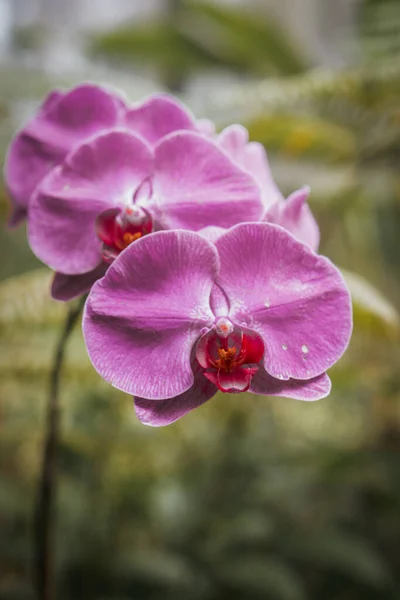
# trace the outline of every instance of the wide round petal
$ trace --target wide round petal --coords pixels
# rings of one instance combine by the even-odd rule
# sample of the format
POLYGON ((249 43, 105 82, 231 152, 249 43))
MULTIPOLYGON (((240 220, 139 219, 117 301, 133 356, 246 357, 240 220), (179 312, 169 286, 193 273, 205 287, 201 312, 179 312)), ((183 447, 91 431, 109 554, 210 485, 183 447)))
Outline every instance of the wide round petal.
POLYGON ((341 274, 328 259, 317 255, 279 226, 262 223, 240 224, 215 241, 221 259, 221 271, 217 282, 227 295, 230 306, 230 319, 240 325, 244 324, 258 332, 262 337, 265 345, 264 366, 269 374, 279 379, 310 379, 323 373, 339 359, 348 345, 352 327, 352 317, 350 297, 341 274))
POLYGON ((326 373, 309 380, 298 380, 294 379, 284 380, 280 380, 272 377, 260 366, 257 372, 252 379, 249 391, 257 395, 276 396, 281 396, 289 398, 307 401, 312 401, 322 399, 329 395, 331 388, 331 381, 326 373))
POLYGON ((211 141, 198 134, 190 132, 178 132, 163 139, 155 149, 155 170, 153 186, 154 199, 157 203, 159 211, 158 220, 164 228, 182 228, 196 231, 210 225, 227 228, 242 221, 258 220, 263 212, 260 191, 253 178, 239 167, 211 141))
POLYGON ((89 355, 95 367, 102 377, 121 390, 146 399, 163 399, 172 398, 185 392, 193 385, 193 374, 191 366, 191 353, 203 327, 211 327, 214 319, 209 303, 211 289, 219 267, 218 256, 214 246, 197 234, 185 231, 156 232, 144 237, 128 247, 109 268, 104 278, 93 286, 86 305, 83 329, 89 355))
POLYGON ((310 190, 308 187, 304 187, 292 193, 286 200, 276 201, 267 211, 263 219, 263 221, 280 225, 286 229, 299 240, 308 245, 312 250, 317 251, 319 246, 320 237, 320 233, 318 225, 307 202, 307 200, 310 190))
POLYGON ((55 300, 64 301, 68 301, 72 299, 83 295, 89 292, 93 284, 104 275, 108 267, 107 263, 101 262, 94 270, 78 275, 66 275, 62 273, 56 272, 53 279, 51 287, 51 295, 55 300))
POLYGON ((192 410, 200 406, 213 397, 216 393, 217 389, 203 374, 196 360, 192 362, 194 375, 194 382, 191 388, 187 391, 173 398, 165 400, 149 400, 135 396, 134 405, 136 414, 140 421, 145 424, 156 427, 168 425, 174 422, 192 410))
POLYGON ((78 146, 73 152, 68 155, 62 165, 54 169, 37 188, 31 203, 28 233, 30 244, 35 254, 51 268, 66 274, 80 274, 92 270, 102 261, 100 240, 96 234, 95 225, 96 217, 103 211, 131 200, 134 192, 138 186, 151 172, 153 159, 152 153, 149 147, 142 139, 127 132, 119 130, 113 130, 94 137, 78 146))
POLYGON ((167 95, 153 95, 143 102, 127 111, 125 118, 126 126, 134 132, 140 135, 151 144, 155 144, 161 139, 172 132, 180 130, 196 130, 196 125, 189 111, 176 99, 167 95))
MULTIPOLYGON (((85 139, 98 132, 115 126, 121 121, 125 108, 122 100, 110 91, 95 85, 85 84, 66 92, 54 91, 44 101, 37 114, 16 136, 10 145, 5 164, 5 181, 15 207, 22 209, 26 212, 31 196, 36 186, 53 167, 61 162, 68 152, 85 139)), ((19 220, 13 215, 14 224, 22 218, 21 210, 18 214, 19 220)))
POLYGON ((217 139, 217 144, 234 160, 244 169, 253 176, 260 187, 262 192, 262 198, 266 208, 278 200, 283 200, 283 197, 274 180, 271 171, 267 155, 263 145, 257 142, 249 142, 249 135, 247 129, 240 125, 235 124, 227 127, 220 133, 217 139))

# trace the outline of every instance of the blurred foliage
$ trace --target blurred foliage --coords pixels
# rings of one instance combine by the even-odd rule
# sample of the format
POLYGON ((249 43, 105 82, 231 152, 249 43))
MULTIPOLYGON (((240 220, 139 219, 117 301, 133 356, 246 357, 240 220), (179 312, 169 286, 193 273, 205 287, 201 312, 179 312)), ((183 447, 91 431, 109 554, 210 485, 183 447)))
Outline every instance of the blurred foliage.
POLYGON ((173 0, 170 4, 170 12, 160 22, 151 22, 145 25, 128 24, 108 33, 95 36, 90 46, 92 53, 108 60, 124 61, 128 64, 147 65, 155 67, 167 84, 172 81, 179 88, 187 75, 199 70, 204 71, 217 68, 227 68, 246 75, 287 74, 301 72, 306 64, 299 51, 288 41, 287 36, 276 23, 265 18, 260 20, 255 16, 228 6, 221 7, 214 3, 195 0, 179 1, 173 0))
POLYGON ((375 59, 379 60, 383 57, 388 56, 400 55, 400 7, 399 0, 364 0, 360 8, 359 30, 360 30, 363 55, 368 61, 375 59))
MULTIPOLYGON (((316 404, 245 395, 220 395, 176 424, 161 430, 141 426, 134 416, 131 399, 102 382, 89 363, 78 326, 70 340, 63 375, 63 411, 57 541, 60 600, 244 600, 398 600, 400 594, 398 541, 400 534, 400 362, 399 337, 400 281, 400 182, 398 168, 400 153, 400 63, 394 53, 399 2, 368 0, 360 4, 359 25, 360 64, 344 72, 304 71, 304 62, 277 27, 244 12, 203 2, 173 2, 170 17, 141 29, 128 26, 91 41, 97 54, 132 63, 145 62, 157 68, 165 84, 182 88, 189 73, 217 68, 257 76, 275 75, 273 79, 220 86, 203 99, 204 115, 216 119, 221 127, 232 118, 248 124, 251 137, 266 144, 277 181, 286 194, 307 182, 313 187, 310 202, 321 226, 322 251, 340 266, 353 297, 355 330, 349 349, 332 373, 333 391, 329 398, 316 404)), ((30 255, 23 230, 1 233, 0 339, 0 600, 32 599, 30 582, 32 502, 36 484, 43 431, 44 400, 52 354, 66 309, 48 297, 51 274, 30 255)), ((48 82, 45 75, 30 83, 7 74, 0 95, 0 123, 3 147, 9 139, 17 97, 39 97, 48 82)), ((5 220, 5 195, 0 196, 1 218, 5 220)))
POLYGON ((18 50, 36 50, 41 48, 46 40, 48 33, 45 26, 41 24, 35 24, 22 27, 15 28, 13 34, 13 43, 18 50))
MULTIPOLYGON (((60 478, 57 546, 60 598, 248 599, 269 598, 288 600, 315 598, 336 599, 345 589, 347 598, 397 598, 395 583, 399 501, 398 436, 394 421, 381 410, 399 394, 399 379, 383 384, 381 369, 365 374, 366 354, 361 362, 354 352, 333 371, 334 391, 328 401, 312 404, 250 396, 217 396, 212 402, 169 428, 160 430, 143 427, 135 419, 130 398, 105 385, 92 369, 83 346, 80 331, 76 330, 70 341, 63 377, 63 434, 59 462, 60 478)), ((0 516, 4 544, 0 544, 0 598, 29 598, 30 530, 31 504, 37 476, 44 391, 57 331, 66 308, 48 298, 51 273, 43 269, 4 281, 0 288, 1 321, 0 386, 2 434, 0 438, 0 516)), ((374 318, 394 323, 394 311, 368 286, 362 297, 374 318)), ((356 346, 364 334, 382 349, 389 341, 360 318, 356 327, 356 346)), ((349 285, 354 289, 351 276, 347 274, 349 285)))

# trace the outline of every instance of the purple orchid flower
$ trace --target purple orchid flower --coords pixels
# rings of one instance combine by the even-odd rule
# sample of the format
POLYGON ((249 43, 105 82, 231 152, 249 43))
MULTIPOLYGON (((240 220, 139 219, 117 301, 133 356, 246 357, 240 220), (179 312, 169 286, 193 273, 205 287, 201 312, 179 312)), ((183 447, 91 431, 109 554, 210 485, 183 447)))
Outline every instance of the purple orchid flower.
MULTIPOLYGON (((294 192, 285 200, 274 202, 267 210, 260 221, 264 222, 279 225, 288 231, 300 241, 308 245, 312 250, 317 251, 319 246, 320 237, 320 233, 318 225, 308 205, 307 200, 310 190, 308 185, 294 192)), ((225 228, 211 226, 204 229, 201 233, 211 242, 215 242, 218 237, 227 231, 225 228)))
POLYGON ((238 124, 234 124, 225 128, 216 138, 217 145, 221 148, 234 160, 248 172, 252 175, 262 190, 262 196, 266 208, 276 202, 284 199, 272 176, 268 158, 264 146, 258 142, 249 142, 249 135, 246 128, 238 124))
POLYGON ((331 382, 325 372, 340 358, 348 344, 352 327, 351 301, 342 276, 329 260, 316 254, 279 226, 263 223, 243 223, 232 228, 213 244, 197 233, 185 231, 163 231, 141 239, 127 248, 109 268, 104 278, 95 283, 87 300, 83 322, 84 336, 91 361, 101 376, 116 387, 134 396, 137 416, 144 423, 155 426, 167 425, 208 400, 219 390, 230 393, 248 391, 256 394, 284 396, 304 400, 317 400, 329 394, 331 382))
POLYGON ((34 193, 29 206, 28 237, 34 253, 47 265, 59 273, 53 281, 52 296, 65 301, 89 290, 94 281, 105 273, 110 262, 131 243, 148 234, 161 229, 178 229, 199 230, 209 225, 228 228, 244 220, 259 220, 264 210, 259 189, 252 177, 233 162, 214 143, 197 132, 179 131, 163 137, 153 146, 140 137, 125 130, 115 129, 97 135, 79 145, 41 181, 34 193))
MULTIPOLYGON (((311 247, 314 251, 318 250, 320 238, 319 227, 308 205, 307 201, 310 189, 305 187, 293 192, 286 200, 273 179, 266 152, 262 144, 255 142, 249 142, 249 135, 247 129, 240 125, 231 125, 224 129, 216 138, 217 145, 222 149, 245 170, 251 174, 261 189, 265 210, 262 221, 280 225, 286 229, 298 239, 311 247)), ((197 121, 197 125, 205 135, 213 136, 212 123, 204 119, 197 121)))
POLYGON ((5 181, 13 204, 10 225, 15 226, 26 217, 32 194, 37 185, 53 168, 61 163, 69 152, 81 142, 95 134, 118 126, 125 127, 144 138, 149 144, 154 145, 161 138, 176 130, 198 130, 195 121, 185 107, 172 97, 165 95, 154 95, 135 105, 128 107, 123 99, 115 93, 99 86, 91 84, 83 84, 66 92, 56 91, 51 92, 40 107, 34 118, 28 122, 14 138, 8 151, 5 166, 5 181))
POLYGON ((286 199, 278 200, 268 207, 262 219, 262 221, 282 226, 286 229, 299 240, 308 245, 312 250, 317 251, 319 247, 320 239, 320 230, 307 201, 310 191, 309 186, 306 186, 294 192, 286 199))

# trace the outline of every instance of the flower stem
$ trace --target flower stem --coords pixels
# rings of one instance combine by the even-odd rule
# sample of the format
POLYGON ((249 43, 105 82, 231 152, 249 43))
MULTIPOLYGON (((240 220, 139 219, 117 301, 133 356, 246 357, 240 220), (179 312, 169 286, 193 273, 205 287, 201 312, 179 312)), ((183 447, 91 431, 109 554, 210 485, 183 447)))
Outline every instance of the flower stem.
POLYGON ((85 296, 77 304, 69 307, 64 325, 55 352, 53 364, 51 371, 47 409, 45 435, 39 481, 38 485, 34 527, 34 540, 35 580, 37 600, 55 600, 56 596, 55 585, 55 560, 54 541, 55 503, 57 468, 57 454, 59 438, 59 428, 60 416, 59 397, 60 377, 68 339, 78 319, 83 307, 85 296))

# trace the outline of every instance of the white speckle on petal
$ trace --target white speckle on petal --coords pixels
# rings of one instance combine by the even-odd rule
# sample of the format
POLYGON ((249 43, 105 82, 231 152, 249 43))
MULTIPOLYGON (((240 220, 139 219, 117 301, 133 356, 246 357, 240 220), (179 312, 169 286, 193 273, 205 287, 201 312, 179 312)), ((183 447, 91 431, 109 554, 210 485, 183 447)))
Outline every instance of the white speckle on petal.
POLYGON ((270 303, 269 299, 267 299, 264 304, 264 305, 266 308, 270 308, 270 303))
POLYGON ((68 185, 64 185, 63 187, 63 191, 68 191, 70 189, 70 185, 66 184, 68 185))
POLYGON ((309 351, 309 347, 308 349, 307 345, 302 345, 302 348, 301 349, 304 354, 307 354, 309 351))
POLYGON ((288 348, 289 347, 285 344, 282 344, 282 348, 285 352, 288 348))

